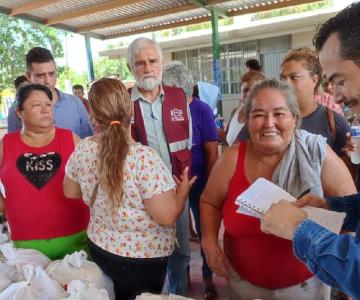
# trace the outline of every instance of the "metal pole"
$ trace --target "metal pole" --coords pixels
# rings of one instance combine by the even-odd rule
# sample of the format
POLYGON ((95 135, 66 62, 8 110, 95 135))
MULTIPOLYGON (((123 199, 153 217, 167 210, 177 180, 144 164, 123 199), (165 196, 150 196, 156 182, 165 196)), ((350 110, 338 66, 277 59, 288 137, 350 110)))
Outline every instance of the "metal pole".
POLYGON ((87 58, 88 66, 88 78, 90 82, 94 80, 95 78, 93 62, 91 47, 90 37, 87 35, 85 35, 85 42, 87 58))
POLYGON ((213 56, 213 65, 214 83, 219 87, 220 93, 220 101, 218 101, 217 106, 218 114, 222 116, 223 113, 221 96, 222 94, 222 83, 221 68, 220 53, 221 49, 220 44, 220 38, 218 30, 218 25, 219 13, 215 9, 211 9, 212 36, 213 56))

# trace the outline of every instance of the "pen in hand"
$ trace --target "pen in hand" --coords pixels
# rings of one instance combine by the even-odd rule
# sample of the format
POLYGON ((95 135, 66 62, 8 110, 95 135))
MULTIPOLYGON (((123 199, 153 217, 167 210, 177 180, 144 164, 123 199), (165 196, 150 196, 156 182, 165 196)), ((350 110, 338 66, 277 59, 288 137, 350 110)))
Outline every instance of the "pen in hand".
POLYGON ((307 189, 298 196, 297 195, 297 199, 298 199, 309 193, 310 193, 311 189, 309 188, 307 189))

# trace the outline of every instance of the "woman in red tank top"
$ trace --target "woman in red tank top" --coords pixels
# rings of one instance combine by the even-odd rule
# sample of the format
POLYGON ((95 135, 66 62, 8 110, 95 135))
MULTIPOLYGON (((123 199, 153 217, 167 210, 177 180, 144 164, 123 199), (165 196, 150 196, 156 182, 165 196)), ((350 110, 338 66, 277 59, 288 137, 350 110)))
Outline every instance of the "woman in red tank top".
MULTIPOLYGON (((345 165, 327 145, 325 139, 302 130, 296 129, 301 119, 295 96, 290 86, 285 83, 272 79, 259 82, 252 88, 245 104, 246 117, 250 135, 250 139, 227 149, 214 167, 200 202, 202 233, 202 245, 209 265, 215 273, 228 278, 229 284, 230 299, 259 299, 314 300, 328 299, 328 289, 293 255, 291 242, 271 235, 264 234, 260 229, 259 219, 235 212, 238 207, 235 203, 235 198, 250 186, 255 180, 261 177, 272 180, 275 171, 284 157, 289 155, 290 144, 303 148, 304 153, 312 152, 312 148, 307 149, 310 140, 315 147, 315 153, 309 153, 308 163, 311 174, 317 179, 325 194, 332 195, 346 193, 356 189, 345 165), (225 227, 224 240, 224 251, 218 244, 218 234, 222 219, 225 227), (342 185, 337 185, 333 182, 341 180, 342 185)), ((295 181, 303 181, 305 178, 295 178, 295 181)))
POLYGON ((89 220, 89 209, 81 199, 71 200, 65 197, 62 190, 62 183, 65 171, 65 165, 74 148, 78 138, 69 130, 54 127, 52 99, 52 93, 46 86, 37 84, 29 84, 19 89, 17 93, 17 114, 23 124, 21 131, 6 134, 0 143, 0 177, 5 189, 6 201, 3 195, 0 195, 0 212, 4 212, 6 207, 6 216, 10 227, 11 239, 17 248, 32 248, 40 251, 52 259, 60 259, 76 250, 87 249, 86 230, 89 220))

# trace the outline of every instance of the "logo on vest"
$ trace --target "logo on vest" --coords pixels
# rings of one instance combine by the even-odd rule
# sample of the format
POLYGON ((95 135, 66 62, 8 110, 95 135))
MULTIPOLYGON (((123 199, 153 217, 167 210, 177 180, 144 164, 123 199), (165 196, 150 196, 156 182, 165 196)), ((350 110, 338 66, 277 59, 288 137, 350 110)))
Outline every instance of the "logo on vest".
POLYGON ((184 121, 183 111, 180 109, 174 108, 176 109, 174 109, 170 111, 171 117, 171 121, 173 122, 177 122, 184 121))

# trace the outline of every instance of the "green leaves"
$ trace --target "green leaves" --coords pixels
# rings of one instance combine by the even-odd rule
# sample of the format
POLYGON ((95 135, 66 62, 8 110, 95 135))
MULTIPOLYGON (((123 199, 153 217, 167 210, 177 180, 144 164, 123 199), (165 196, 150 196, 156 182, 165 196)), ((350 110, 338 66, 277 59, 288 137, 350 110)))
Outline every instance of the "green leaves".
POLYGON ((47 48, 51 51, 55 58, 63 56, 63 49, 60 37, 64 33, 59 30, 16 18, 10 17, 0 14, 0 91, 9 88, 13 89, 13 81, 16 77, 25 73, 25 57, 27 52, 33 47, 38 46, 47 48))
POLYGON ((104 77, 110 76, 114 76, 121 79, 122 80, 132 79, 133 78, 128 68, 124 59, 110 59, 106 57, 99 57, 99 58, 95 60, 94 65, 95 73, 95 77, 98 79, 104 77))

